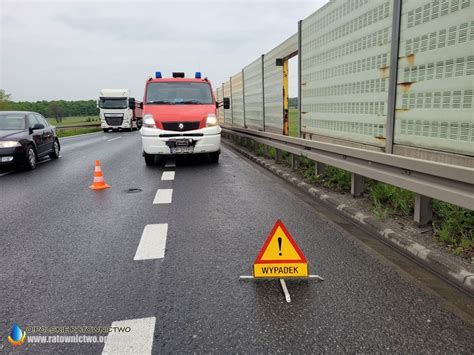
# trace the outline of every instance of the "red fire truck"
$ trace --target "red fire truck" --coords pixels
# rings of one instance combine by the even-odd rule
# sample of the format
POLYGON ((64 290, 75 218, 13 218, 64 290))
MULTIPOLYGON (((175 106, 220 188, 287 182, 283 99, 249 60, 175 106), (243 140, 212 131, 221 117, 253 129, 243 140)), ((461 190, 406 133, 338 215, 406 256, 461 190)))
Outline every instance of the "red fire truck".
MULTIPOLYGON (((155 78, 150 78, 146 83, 143 102, 143 125, 141 131, 144 157, 147 165, 153 165, 156 157, 183 154, 207 154, 211 162, 218 163, 220 151, 221 129, 217 122, 216 109, 221 104, 216 102, 211 85, 207 78, 201 79, 201 73, 197 72, 194 78, 185 78, 184 73, 173 73, 171 78, 163 78, 160 72, 156 72, 155 78)), ((224 109, 230 107, 230 100, 226 97, 223 102, 224 109)))

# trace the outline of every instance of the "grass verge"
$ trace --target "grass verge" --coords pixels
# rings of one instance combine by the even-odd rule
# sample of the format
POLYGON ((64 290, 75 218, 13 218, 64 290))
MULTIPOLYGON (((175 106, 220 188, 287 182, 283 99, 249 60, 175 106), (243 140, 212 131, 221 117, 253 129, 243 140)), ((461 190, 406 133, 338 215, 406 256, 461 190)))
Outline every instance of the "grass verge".
POLYGON ((296 137, 298 137, 298 123, 299 125, 298 118, 298 110, 294 108, 290 108, 289 111, 288 115, 289 131, 289 136, 296 137))
POLYGON ((49 118, 47 119, 50 124, 54 126, 64 126, 73 125, 92 124, 96 124, 100 122, 100 120, 98 116, 76 116, 72 117, 64 117, 62 122, 57 122, 55 118, 49 118))
POLYGON ((58 137, 63 138, 61 137, 66 137, 84 134, 96 132, 98 132, 102 130, 101 128, 69 128, 71 129, 66 129, 58 130, 57 133, 58 137))

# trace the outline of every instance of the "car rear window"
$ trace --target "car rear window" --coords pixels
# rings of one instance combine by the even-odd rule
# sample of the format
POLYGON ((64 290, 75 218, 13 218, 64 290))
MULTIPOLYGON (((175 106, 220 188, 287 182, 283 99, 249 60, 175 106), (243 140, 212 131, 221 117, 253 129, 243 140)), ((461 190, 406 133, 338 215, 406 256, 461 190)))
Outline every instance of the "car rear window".
POLYGON ((1 114, 0 112, 0 130, 22 130, 26 129, 26 124, 25 115, 23 114, 1 114))

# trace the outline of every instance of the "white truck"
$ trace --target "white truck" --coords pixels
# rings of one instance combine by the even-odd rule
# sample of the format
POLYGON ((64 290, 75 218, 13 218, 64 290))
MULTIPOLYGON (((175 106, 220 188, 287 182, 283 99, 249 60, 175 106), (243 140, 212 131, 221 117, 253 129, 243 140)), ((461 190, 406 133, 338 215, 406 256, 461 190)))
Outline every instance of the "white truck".
POLYGON ((110 130, 127 130, 140 129, 142 125, 142 114, 141 103, 136 101, 130 94, 130 90, 126 89, 102 89, 99 96, 98 105, 100 109, 100 114, 101 127, 106 133, 110 130))

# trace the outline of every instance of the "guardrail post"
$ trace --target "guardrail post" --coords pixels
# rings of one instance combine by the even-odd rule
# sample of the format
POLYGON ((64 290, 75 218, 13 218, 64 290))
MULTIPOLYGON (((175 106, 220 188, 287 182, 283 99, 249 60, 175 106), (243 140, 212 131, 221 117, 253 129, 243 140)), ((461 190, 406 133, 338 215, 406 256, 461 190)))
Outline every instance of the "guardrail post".
POLYGON ((275 162, 278 162, 282 160, 282 151, 279 149, 275 148, 275 162))
POLYGON ((415 196, 414 219, 414 220, 419 226, 429 224, 432 220, 432 198, 423 195, 417 194, 415 196))
POLYGON ((357 197, 362 195, 364 191, 364 177, 360 175, 353 173, 351 175, 351 194, 353 197, 357 197))
POLYGON ((297 170, 299 168, 300 164, 300 157, 298 155, 292 154, 291 155, 291 168, 295 170, 297 170))
POLYGON ((264 144, 263 147, 263 156, 266 158, 270 157, 269 156, 269 151, 268 147, 269 148, 268 146, 264 144))
POLYGON ((324 163, 316 162, 315 163, 315 175, 317 176, 321 175, 325 175, 326 165, 324 163))

